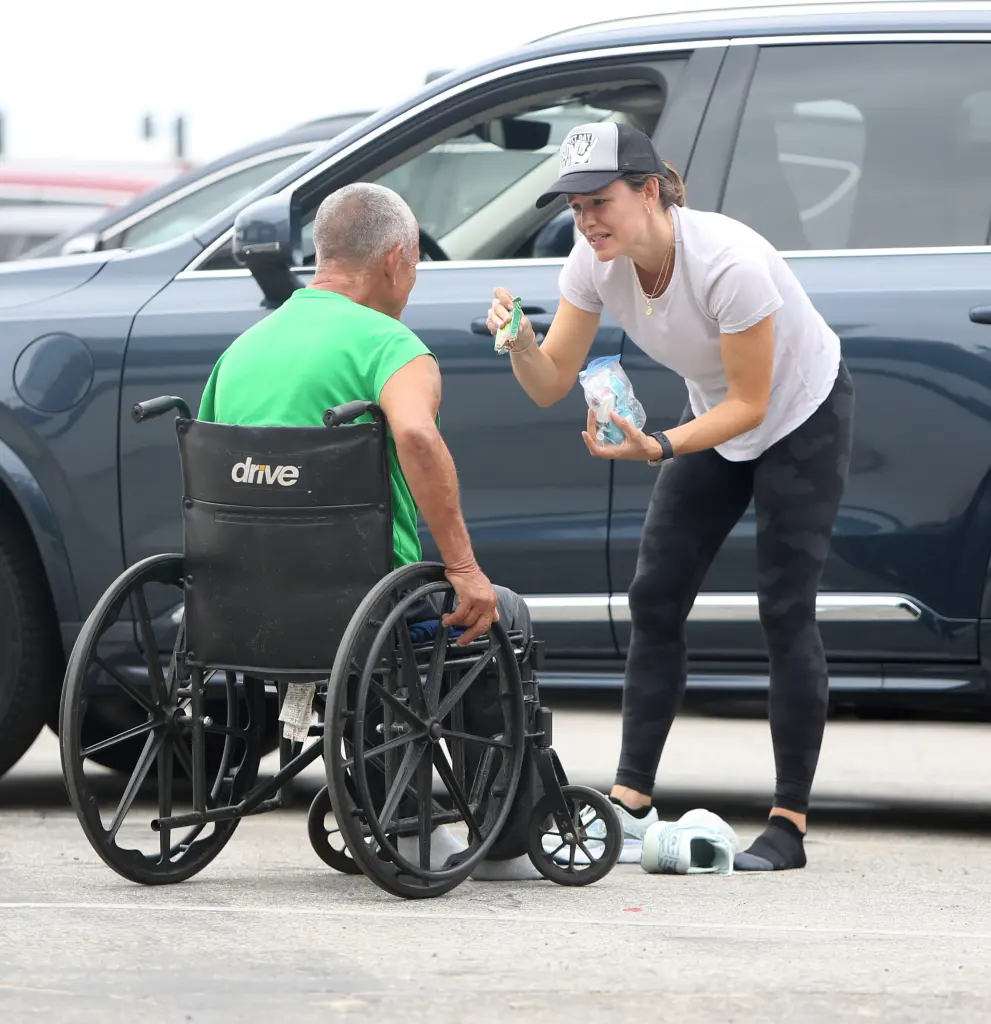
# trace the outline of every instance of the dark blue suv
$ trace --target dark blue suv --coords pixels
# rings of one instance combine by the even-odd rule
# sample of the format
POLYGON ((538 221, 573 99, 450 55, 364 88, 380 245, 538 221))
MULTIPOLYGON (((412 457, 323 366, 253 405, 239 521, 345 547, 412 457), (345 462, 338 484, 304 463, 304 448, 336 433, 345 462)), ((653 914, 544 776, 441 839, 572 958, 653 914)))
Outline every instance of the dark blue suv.
MULTIPOLYGON (((784 251, 817 306, 839 335, 859 393, 853 465, 818 603, 837 702, 948 702, 975 710, 988 704, 991 527, 991 10, 987 5, 889 4, 863 8, 643 19, 605 24, 539 41, 502 59, 434 81, 415 97, 348 130, 191 233, 157 246, 0 267, 0 771, 18 759, 56 707, 65 653, 95 601, 124 566, 153 553, 181 549, 178 463, 173 427, 166 419, 137 426, 127 412, 138 401, 169 392, 195 404, 218 353, 312 274, 311 224, 316 206, 328 192, 356 179, 385 182, 409 200, 422 226, 424 260, 405 320, 438 355, 446 382, 442 426, 458 466, 466 515, 480 562, 490 577, 526 595, 549 654, 546 682, 615 685, 630 635, 626 596, 654 470, 590 459, 579 436, 586 414, 580 388, 549 410, 532 405, 493 350, 482 320, 496 284, 522 297, 538 330, 555 312, 559 268, 574 239, 569 213, 559 205, 536 211, 533 200, 555 176, 558 144, 570 125, 594 119, 626 120, 653 134, 659 151, 685 173, 689 206, 721 211, 749 223, 784 251), (244 266, 232 247, 234 217, 251 204, 250 221, 272 231, 273 247, 244 266)), ((754 583, 753 517, 747 516, 711 568, 687 624, 694 692, 759 692, 767 683, 754 583)), ((684 403, 683 384, 637 351, 615 323, 604 320, 591 357, 619 353, 655 428, 674 422, 684 403)), ((175 609, 155 607, 165 649, 175 609)), ((136 637, 125 628, 120 650, 134 652, 136 637)))

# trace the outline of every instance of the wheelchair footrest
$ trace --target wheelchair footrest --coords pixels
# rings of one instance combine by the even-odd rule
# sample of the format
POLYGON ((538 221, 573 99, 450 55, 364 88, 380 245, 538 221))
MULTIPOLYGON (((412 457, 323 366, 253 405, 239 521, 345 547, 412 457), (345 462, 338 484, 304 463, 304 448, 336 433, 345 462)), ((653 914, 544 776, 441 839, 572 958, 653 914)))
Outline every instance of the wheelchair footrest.
MULTIPOLYGON (((419 817, 404 817, 393 823, 391 828, 387 830, 386 834, 404 837, 419 835, 420 821, 419 817)), ((462 815, 455 811, 445 811, 439 812, 435 811, 431 818, 431 823, 434 828, 443 825, 457 824, 463 821, 462 815)), ((366 823, 361 822, 360 826, 364 837, 372 837, 372 832, 366 823)))
POLYGON ((263 801, 249 810, 244 810, 240 805, 234 805, 165 818, 157 818, 152 820, 151 825, 152 830, 158 832, 165 828, 181 828, 234 819, 278 809, 283 806, 281 800, 277 797, 263 801))

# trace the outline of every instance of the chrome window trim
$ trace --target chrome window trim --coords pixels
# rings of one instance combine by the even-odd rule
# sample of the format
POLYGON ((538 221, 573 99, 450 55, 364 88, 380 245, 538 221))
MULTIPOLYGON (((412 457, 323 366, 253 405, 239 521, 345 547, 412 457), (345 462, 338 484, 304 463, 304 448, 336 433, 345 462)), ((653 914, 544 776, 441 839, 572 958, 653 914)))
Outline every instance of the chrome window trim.
POLYGON ((948 246, 944 247, 914 247, 896 248, 809 250, 781 250, 780 255, 785 258, 821 258, 857 256, 862 257, 876 257, 985 254, 991 252, 991 246, 948 246))
MULTIPOLYGON (((816 605, 817 619, 821 622, 908 622, 920 620, 924 611, 912 598, 896 594, 859 594, 828 593, 818 595, 816 605)), ((541 595, 523 596, 534 623, 583 623, 630 622, 627 595, 590 594, 586 595, 541 595)), ((759 604, 757 593, 707 593, 698 595, 688 616, 688 621, 707 622, 759 622, 759 604)))
MULTIPOLYGON (((417 273, 441 271, 451 269, 461 270, 472 269, 510 269, 522 266, 562 268, 567 260, 563 257, 544 257, 540 258, 461 261, 429 261, 418 264, 417 273)), ((197 271, 185 270, 176 275, 176 280, 189 280, 242 277, 250 276, 250 270, 246 268, 228 268, 224 269, 197 271)), ((290 269, 295 274, 313 274, 314 266, 298 266, 290 269)))
POLYGON ((991 42, 991 31, 962 32, 949 30, 943 31, 929 31, 876 32, 808 33, 785 35, 735 37, 729 40, 728 46, 768 46, 791 45, 881 42, 991 42))
MULTIPOLYGON (((991 246, 949 246, 944 247, 920 247, 864 249, 798 250, 780 250, 780 255, 786 259, 857 258, 991 254, 991 246)), ((464 270, 507 269, 525 267, 562 267, 566 261, 564 257, 544 258, 425 262, 418 265, 417 272, 441 272, 447 270, 464 270)), ((175 280, 201 280, 246 277, 251 276, 247 267, 197 271, 186 269, 176 275, 175 280)), ((292 267, 293 273, 312 273, 314 267, 292 267)))
POLYGON ((311 143, 298 143, 284 146, 264 152, 217 170, 163 197, 151 204, 105 229, 99 236, 101 242, 113 237, 200 190, 239 172, 286 155, 294 155, 303 156, 321 144, 318 140, 311 143))
MULTIPOLYGON (((827 44, 858 42, 991 42, 991 32, 884 32, 777 35, 756 37, 739 37, 640 44, 553 55, 498 69, 458 85, 439 95, 426 100, 352 143, 284 188, 283 192, 295 190, 349 157, 361 147, 406 122, 454 97, 484 84, 517 74, 565 63, 589 61, 603 58, 632 56, 716 47, 749 45, 762 46, 822 43, 827 44)), ((944 247, 860 250, 798 250, 782 252, 783 256, 934 254, 958 252, 988 252, 991 246, 977 247, 944 247)), ((177 279, 216 275, 232 276, 233 271, 199 271, 198 267, 209 260, 231 237, 233 228, 228 228, 203 250, 177 275, 177 279)), ((467 261, 459 266, 491 266, 497 261, 467 261)), ((528 260, 498 261, 527 266, 528 260)), ((235 273, 251 273, 246 269, 235 273)))

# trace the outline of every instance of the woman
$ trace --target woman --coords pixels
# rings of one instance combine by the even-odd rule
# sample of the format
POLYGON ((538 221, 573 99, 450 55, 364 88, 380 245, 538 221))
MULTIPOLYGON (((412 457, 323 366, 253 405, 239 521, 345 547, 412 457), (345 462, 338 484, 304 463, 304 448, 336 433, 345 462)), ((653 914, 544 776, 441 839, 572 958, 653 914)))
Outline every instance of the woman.
MULTIPOLYGON (((583 437, 590 453, 598 458, 636 460, 661 467, 644 522, 635 576, 629 592, 632 633, 624 683, 622 751, 611 795, 623 821, 626 838, 623 860, 637 859, 644 831, 658 818, 651 804, 656 768, 686 682, 685 621, 712 559, 753 498, 756 511, 759 609, 770 660, 770 723, 777 775, 774 799, 765 830, 735 861, 736 870, 775 870, 805 867, 806 811, 827 715, 828 683, 824 652, 815 617, 816 595, 848 469, 852 437, 853 389, 837 337, 814 308, 787 264, 763 237, 726 216, 684 208, 684 186, 676 170, 659 158, 647 136, 627 125, 594 122, 574 128, 561 147, 561 176, 536 205, 567 195, 580 236, 560 273, 561 304, 541 345, 525 317, 510 352, 514 374, 535 403, 547 407, 569 393, 590 350, 603 310, 610 314, 639 348, 686 379, 689 402, 678 426, 647 435, 612 413, 626 438, 621 444, 599 444, 591 410, 583 437)), ((509 321, 511 297, 498 287, 487 320, 493 334, 509 321)))

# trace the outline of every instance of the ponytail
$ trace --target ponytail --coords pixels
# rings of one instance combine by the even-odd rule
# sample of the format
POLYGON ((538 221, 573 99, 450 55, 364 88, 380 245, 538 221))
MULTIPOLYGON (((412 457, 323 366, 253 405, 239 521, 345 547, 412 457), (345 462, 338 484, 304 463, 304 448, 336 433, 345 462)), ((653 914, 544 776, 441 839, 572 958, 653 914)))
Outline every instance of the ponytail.
POLYGON ((630 188, 638 192, 643 191, 648 180, 653 179, 657 180, 662 208, 666 209, 673 205, 684 207, 686 199, 686 190, 682 177, 676 168, 667 161, 662 161, 665 170, 665 174, 637 174, 625 175, 622 180, 626 181, 630 188))

